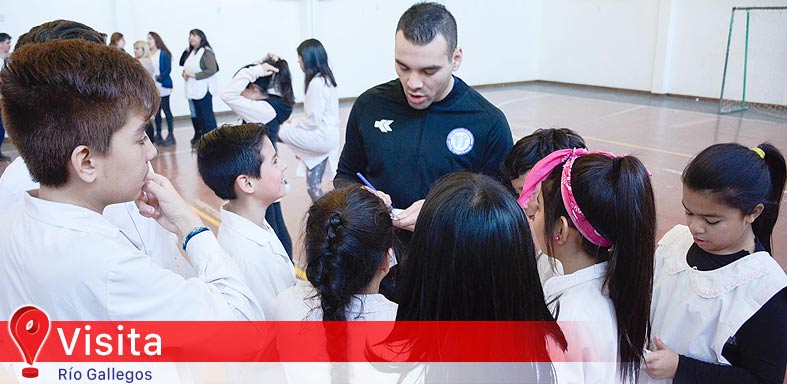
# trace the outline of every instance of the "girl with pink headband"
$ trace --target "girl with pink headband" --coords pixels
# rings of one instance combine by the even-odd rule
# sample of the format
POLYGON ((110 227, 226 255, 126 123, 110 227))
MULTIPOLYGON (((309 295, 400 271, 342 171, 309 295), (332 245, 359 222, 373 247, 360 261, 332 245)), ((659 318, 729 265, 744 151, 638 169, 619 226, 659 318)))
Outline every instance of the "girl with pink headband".
POLYGON ((564 329, 568 342, 567 359, 583 363, 556 363, 558 382, 636 382, 650 328, 649 317, 655 243, 656 214, 654 197, 648 173, 643 164, 633 156, 617 157, 612 153, 577 149, 558 150, 538 162, 527 176, 519 202, 524 208, 531 199, 537 199, 538 206, 533 223, 535 241, 548 255, 562 262, 564 275, 552 277, 544 283, 544 292, 548 305, 559 322, 570 322, 578 326, 564 329))

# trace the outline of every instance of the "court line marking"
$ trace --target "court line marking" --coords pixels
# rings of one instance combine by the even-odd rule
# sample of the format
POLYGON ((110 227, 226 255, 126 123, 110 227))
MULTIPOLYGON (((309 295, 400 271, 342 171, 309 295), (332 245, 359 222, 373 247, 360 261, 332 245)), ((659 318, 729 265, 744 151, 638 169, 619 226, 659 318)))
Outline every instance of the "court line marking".
POLYGON ((498 108, 502 108, 504 106, 506 106, 517 102, 530 100, 542 98, 549 96, 548 94, 538 94, 540 95, 535 95, 524 97, 516 98, 504 101, 494 105, 498 108))
POLYGON ((596 137, 583 135, 583 136, 587 140, 597 141, 600 142, 627 147, 643 150, 655 152, 677 156, 685 158, 692 158, 692 155, 684 153, 666 150, 650 147, 627 143, 618 141, 599 138, 596 137))

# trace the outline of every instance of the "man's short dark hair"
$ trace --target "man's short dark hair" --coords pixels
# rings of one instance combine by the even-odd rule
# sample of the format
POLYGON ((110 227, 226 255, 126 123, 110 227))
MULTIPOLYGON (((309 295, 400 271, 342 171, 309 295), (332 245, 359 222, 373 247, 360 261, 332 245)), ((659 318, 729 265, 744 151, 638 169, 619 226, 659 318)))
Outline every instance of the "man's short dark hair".
POLYGON ((15 46, 16 50, 27 44, 36 43, 43 43, 54 40, 68 40, 75 39, 87 41, 100 44, 104 44, 106 39, 106 35, 95 30, 87 25, 73 21, 61 19, 47 22, 32 28, 26 33, 19 37, 15 46))
POLYGON ((0 43, 6 41, 12 38, 11 37, 9 34, 5 33, 0 33, 0 43))
POLYGON ((457 46, 457 28, 456 21, 452 14, 448 11, 444 5, 432 2, 423 2, 412 5, 400 18, 397 27, 397 32, 401 31, 407 40, 417 45, 421 46, 431 43, 438 34, 443 36, 447 42, 448 48, 448 56, 452 55, 457 46))
POLYGON ((555 128, 541 129, 541 128, 528 135, 518 140, 501 165, 501 170, 504 176, 511 180, 515 179, 531 170, 536 163, 553 152, 561 149, 580 148, 587 148, 583 138, 573 130, 566 128, 555 128))
POLYGON ((245 175, 255 178, 260 178, 260 168, 264 160, 260 153, 264 139, 268 134, 267 126, 261 123, 247 123, 238 125, 225 125, 206 134, 200 139, 197 145, 197 160, 199 172, 203 180, 214 192, 218 197, 228 200, 233 200, 238 197, 233 186, 238 176, 245 175))
POLYGON ((67 183, 69 175, 67 164, 74 148, 83 144, 99 155, 108 154, 113 135, 125 125, 131 116, 138 115, 147 120, 159 107, 160 97, 152 78, 136 59, 117 49, 81 40, 57 40, 46 43, 26 44, 11 55, 0 74, 0 90, 4 125, 26 163, 34 180, 46 186, 57 187, 67 183))

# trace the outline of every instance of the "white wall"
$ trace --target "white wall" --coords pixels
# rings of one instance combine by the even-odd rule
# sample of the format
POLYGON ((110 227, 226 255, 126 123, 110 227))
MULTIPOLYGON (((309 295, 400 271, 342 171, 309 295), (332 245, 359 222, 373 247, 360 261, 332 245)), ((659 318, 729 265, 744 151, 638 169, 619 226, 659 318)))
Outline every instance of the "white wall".
POLYGON ((639 90, 650 90, 654 58, 658 15, 657 0, 543 0, 543 15, 541 65, 540 79, 544 80, 639 90))
MULTIPOLYGON (((459 25, 459 45, 464 49, 464 62, 457 74, 472 85, 542 80, 707 97, 718 97, 731 6, 787 6, 787 0, 499 0, 494 1, 442 0, 456 17, 459 25)), ((44 21, 60 18, 81 21, 103 32, 121 31, 126 37, 129 53, 135 40, 144 38, 150 29, 159 32, 177 59, 187 43, 188 30, 202 28, 215 50, 221 70, 217 76, 220 85, 226 84, 237 69, 269 52, 278 53, 291 62, 296 99, 302 99, 303 75, 298 69, 295 48, 302 40, 312 37, 320 39, 326 47, 339 84, 339 97, 355 97, 369 87, 394 78, 393 56, 394 30, 399 16, 414 0, 160 0, 110 0, 97 2, 84 0, 25 0, 8 2, 0 10, 0 30, 15 37, 44 21)), ((776 67, 763 71, 771 77, 750 79, 750 100, 787 104, 787 94, 759 95, 757 89, 785 80, 784 59, 775 56, 776 67)), ((175 64, 172 70, 176 88, 172 98, 173 111, 178 115, 188 114, 182 91, 181 69, 175 64)), ((787 47, 787 33, 774 33, 782 38, 763 39, 752 47, 768 56, 777 47, 787 47)), ((217 97, 214 102, 215 111, 227 111, 227 107, 217 97)))
MULTIPOLYGON (((108 34, 118 30, 126 36, 126 51, 132 52, 134 40, 145 40, 148 30, 158 32, 175 56, 173 67, 174 92, 171 101, 175 115, 188 115, 188 108, 182 90, 183 83, 177 61, 182 50, 186 47, 189 29, 198 28, 204 31, 215 51, 221 70, 217 76, 220 85, 226 84, 238 68, 271 52, 279 53, 290 62, 297 99, 303 99, 303 75, 298 68, 295 49, 302 40, 312 37, 320 39, 325 45, 338 82, 340 97, 355 97, 369 87, 394 78, 393 51, 395 26, 401 13, 412 4, 413 0, 261 0, 223 0, 213 1, 175 0, 114 0, 99 2, 80 0, 57 2, 50 0, 25 0, 6 3, 0 11, 0 30, 17 37, 35 25, 58 18, 80 21, 108 34)), ((498 1, 491 6, 480 1, 443 1, 456 17, 459 25, 459 43, 464 49, 466 59, 458 74, 471 84, 486 84, 538 79, 538 50, 540 27, 540 2, 535 0, 523 1, 512 0, 498 1)), ((214 110, 219 111, 230 110, 218 98, 214 98, 214 110)))

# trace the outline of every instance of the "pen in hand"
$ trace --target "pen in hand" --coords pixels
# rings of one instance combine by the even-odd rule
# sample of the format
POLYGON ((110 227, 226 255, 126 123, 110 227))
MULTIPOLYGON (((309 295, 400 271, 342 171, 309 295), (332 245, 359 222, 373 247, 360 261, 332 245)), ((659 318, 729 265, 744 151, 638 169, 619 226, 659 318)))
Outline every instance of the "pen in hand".
MULTIPOLYGON (((356 175, 363 183, 375 193, 380 192, 359 172, 357 172, 356 175)), ((392 204, 387 206, 392 212, 392 216, 394 216, 393 213, 395 209, 392 204)))

